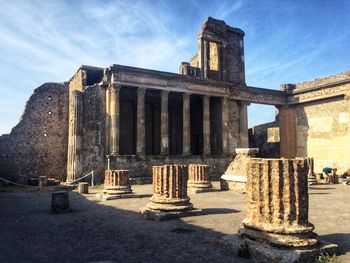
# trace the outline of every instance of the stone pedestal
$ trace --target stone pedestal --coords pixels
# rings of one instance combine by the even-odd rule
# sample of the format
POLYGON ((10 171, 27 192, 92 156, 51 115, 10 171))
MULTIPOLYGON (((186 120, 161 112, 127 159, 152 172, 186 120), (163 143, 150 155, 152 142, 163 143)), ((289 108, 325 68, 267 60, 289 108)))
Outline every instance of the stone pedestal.
POLYGON ((57 191, 52 193, 51 208, 51 213, 64 213, 71 212, 71 210, 69 202, 69 195, 67 191, 57 191))
POLYGON ((189 178, 188 180, 187 187, 188 185, 188 190, 190 193, 194 193, 207 192, 212 190, 212 185, 210 179, 209 169, 209 165, 195 164, 189 164, 188 169, 189 178))
POLYGON ((108 200, 117 199, 127 197, 132 197, 129 195, 133 192, 132 191, 129 181, 129 177, 128 170, 106 170, 105 172, 105 176, 103 193, 101 194, 102 193, 97 194, 97 199, 108 200))
POLYGON ((221 177, 220 182, 220 186, 221 190, 230 190, 241 193, 245 193, 246 191, 247 174, 248 164, 250 158, 255 156, 255 154, 259 152, 259 148, 236 148, 236 155, 234 159, 230 164, 225 173, 221 177))
MULTIPOLYGON (((321 243, 317 234, 313 233, 314 226, 308 220, 308 189, 307 176, 309 171, 308 160, 305 158, 289 159, 265 159, 251 158, 248 165, 247 190, 247 213, 246 217, 243 221, 243 228, 238 231, 241 238, 246 241, 246 248, 253 252, 259 251, 260 256, 252 259, 260 262, 273 262, 277 254, 289 254, 287 262, 305 262, 298 259, 298 253, 302 250, 308 250, 310 255, 317 256, 317 251, 321 251, 321 243), (261 261, 262 254, 266 258, 261 261), (275 251, 271 254, 267 251, 275 251)), ((334 250, 337 245, 333 245, 329 247, 334 250)))
POLYGON ((162 166, 152 166, 153 186, 153 195, 147 205, 147 207, 141 208, 141 214, 147 219, 162 220, 179 217, 185 215, 188 211, 192 210, 192 204, 190 203, 190 199, 187 195, 187 187, 188 173, 186 165, 164 165, 162 166))
POLYGON ((89 184, 86 182, 80 182, 78 185, 78 192, 81 194, 88 194, 89 184))

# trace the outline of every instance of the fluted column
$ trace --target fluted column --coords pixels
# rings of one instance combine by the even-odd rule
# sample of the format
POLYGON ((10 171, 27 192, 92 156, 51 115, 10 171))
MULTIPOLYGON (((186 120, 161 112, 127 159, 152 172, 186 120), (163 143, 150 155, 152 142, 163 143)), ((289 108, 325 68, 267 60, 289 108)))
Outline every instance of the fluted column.
POLYGON ((138 88, 137 97, 138 95, 137 102, 137 143, 136 150, 138 155, 144 155, 145 153, 145 93, 146 89, 144 88, 138 88))
POLYGON ((120 194, 132 193, 131 187, 129 181, 129 175, 128 170, 106 170, 105 172, 104 185, 104 189, 103 193, 111 195, 120 194))
POLYGON ((119 105, 119 96, 120 86, 112 83, 110 86, 110 93, 109 91, 110 101, 109 105, 110 107, 110 148, 109 146, 111 155, 115 155, 119 154, 119 112, 120 114, 119 105))
POLYGON ((208 96, 203 96, 203 154, 206 155, 210 154, 211 153, 210 136, 210 97, 208 96))
POLYGON ((191 143, 190 124, 190 94, 188 93, 184 93, 183 96, 183 155, 190 155, 191 153, 191 143))
POLYGON ((187 187, 188 173, 186 165, 165 165, 161 166, 152 166, 153 186, 153 195, 150 200, 151 202, 147 204, 147 208, 152 210, 163 211, 183 211, 190 210, 192 207, 189 197, 187 195, 187 187))
POLYGON ((290 159, 264 159, 252 158, 248 165, 247 192, 247 213, 246 217, 243 221, 244 228, 239 231, 241 236, 255 240, 261 240, 274 245, 296 247, 312 246, 318 243, 317 235, 313 233, 314 226, 308 222, 308 191, 307 176, 309 168, 306 158, 290 159))
POLYGON ((212 185, 210 181, 209 165, 197 164, 189 164, 188 169, 189 176, 188 185, 188 190, 193 193, 205 192, 212 188, 212 185))
POLYGON ((168 108, 168 98, 169 92, 165 90, 162 90, 161 93, 161 154, 163 154, 165 155, 169 153, 169 134, 168 136, 169 131, 168 108))

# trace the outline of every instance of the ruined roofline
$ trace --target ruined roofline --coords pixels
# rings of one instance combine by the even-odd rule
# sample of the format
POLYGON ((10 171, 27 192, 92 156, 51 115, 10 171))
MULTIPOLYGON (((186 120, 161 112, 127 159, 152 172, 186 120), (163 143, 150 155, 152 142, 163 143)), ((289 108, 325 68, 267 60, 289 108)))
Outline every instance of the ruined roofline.
POLYGON ((291 87, 291 91, 293 94, 300 93, 311 90, 339 85, 343 84, 350 83, 350 70, 349 70, 336 74, 324 77, 316 78, 313 80, 295 83, 295 84, 282 84, 281 87, 285 85, 287 85, 291 87))
POLYGON ((122 65, 116 64, 114 64, 108 68, 114 73, 118 73, 119 69, 120 71, 124 71, 133 72, 139 74, 144 74, 157 75, 162 77, 172 79, 170 78, 177 79, 188 80, 203 84, 203 83, 213 85, 219 85, 234 86, 241 85, 243 84, 239 82, 233 83, 231 82, 217 81, 209 79, 204 79, 196 77, 169 72, 150 69, 141 68, 137 67, 122 65))
POLYGON ((202 25, 199 33, 199 37, 201 37, 203 34, 207 26, 211 24, 212 25, 216 25, 220 27, 225 27, 226 30, 229 31, 239 34, 243 36, 245 35, 244 31, 238 28, 229 26, 225 21, 213 18, 214 17, 208 17, 204 23, 202 25))
POLYGON ((75 72, 69 80, 68 82, 70 82, 79 71, 80 70, 103 70, 106 68, 93 66, 85 65, 81 65, 75 72))

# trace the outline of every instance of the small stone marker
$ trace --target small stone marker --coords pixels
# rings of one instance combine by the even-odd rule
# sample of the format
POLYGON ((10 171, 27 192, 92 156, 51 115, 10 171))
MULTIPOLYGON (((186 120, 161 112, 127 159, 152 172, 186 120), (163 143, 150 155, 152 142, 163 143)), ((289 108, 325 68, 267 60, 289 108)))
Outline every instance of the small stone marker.
POLYGON ((51 208, 51 213, 64 213, 71 212, 71 209, 69 203, 69 195, 68 191, 57 191, 52 193, 51 208))
POLYGON ((46 176, 39 176, 39 187, 46 186, 47 186, 47 181, 48 181, 46 176))
POLYGON ((86 182, 80 182, 78 185, 78 190, 79 194, 88 194, 89 184, 86 182))

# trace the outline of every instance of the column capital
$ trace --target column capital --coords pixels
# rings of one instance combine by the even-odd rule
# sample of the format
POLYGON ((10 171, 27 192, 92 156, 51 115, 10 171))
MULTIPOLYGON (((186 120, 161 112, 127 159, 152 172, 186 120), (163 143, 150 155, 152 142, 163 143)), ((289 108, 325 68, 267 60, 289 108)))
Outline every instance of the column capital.
POLYGON ((183 95, 182 93, 183 99, 189 99, 192 94, 188 92, 184 92, 183 95))
POLYGON ((121 87, 121 85, 119 84, 114 83, 110 83, 109 87, 112 93, 113 92, 119 92, 121 87))
POLYGON ((139 97, 141 94, 141 96, 145 95, 146 89, 145 87, 138 87, 137 92, 139 97))

